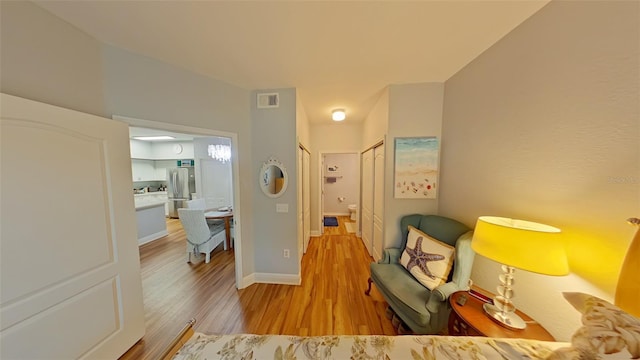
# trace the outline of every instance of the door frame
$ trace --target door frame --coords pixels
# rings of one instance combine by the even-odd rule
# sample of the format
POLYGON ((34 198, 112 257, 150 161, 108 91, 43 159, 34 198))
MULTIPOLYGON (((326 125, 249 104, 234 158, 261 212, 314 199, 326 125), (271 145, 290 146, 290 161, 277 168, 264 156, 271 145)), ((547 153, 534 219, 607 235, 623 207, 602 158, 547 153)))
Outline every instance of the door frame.
MULTIPOLYGON (((360 172, 361 164, 361 152, 358 150, 350 150, 340 151, 333 150, 329 151, 319 151, 319 175, 318 179, 319 183, 319 215, 320 235, 324 234, 324 167, 325 155, 333 155, 337 154, 354 155, 357 157, 357 174, 358 192, 357 190, 358 198, 356 202, 359 210, 361 205, 361 176, 360 172)), ((356 233, 357 237, 359 233, 360 220, 358 211, 358 217, 356 221, 356 226, 357 228, 356 233)))
MULTIPOLYGON (((231 148, 232 154, 238 154, 238 138, 237 133, 201 128, 188 126, 134 118, 118 115, 113 115, 112 118, 129 124, 129 126, 139 127, 198 135, 211 136, 226 137, 231 139, 231 148)), ((242 261, 243 255, 242 251, 241 230, 241 209, 240 202, 239 165, 237 156, 231 156, 232 172, 233 194, 234 229, 234 250, 236 254, 235 259, 235 280, 237 289, 244 288, 243 283, 244 275, 242 271, 242 261)))

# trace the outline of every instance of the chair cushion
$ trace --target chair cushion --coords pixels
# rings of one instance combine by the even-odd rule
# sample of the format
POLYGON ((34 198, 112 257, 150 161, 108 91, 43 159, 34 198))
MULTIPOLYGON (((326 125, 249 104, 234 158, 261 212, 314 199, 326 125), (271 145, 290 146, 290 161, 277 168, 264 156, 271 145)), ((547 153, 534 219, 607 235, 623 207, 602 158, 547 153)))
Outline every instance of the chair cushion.
POLYGON ((441 242, 420 231, 412 226, 409 226, 409 231, 406 246, 400 258, 400 263, 422 284, 431 290, 446 282, 448 278, 453 264, 455 247, 441 242))
POLYGON ((400 264, 385 264, 371 263, 370 267, 371 273, 371 277, 378 289, 396 312, 402 316, 408 316, 415 322, 421 326, 428 326, 431 315, 427 310, 425 305, 431 294, 430 290, 425 287, 415 280, 413 276, 400 264))

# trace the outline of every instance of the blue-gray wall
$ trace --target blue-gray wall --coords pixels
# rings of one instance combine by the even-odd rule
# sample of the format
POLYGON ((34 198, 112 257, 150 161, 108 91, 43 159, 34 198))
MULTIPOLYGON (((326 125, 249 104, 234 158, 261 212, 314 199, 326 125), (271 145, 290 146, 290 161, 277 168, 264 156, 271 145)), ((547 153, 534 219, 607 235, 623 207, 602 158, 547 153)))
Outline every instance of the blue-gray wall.
POLYGON ((259 274, 281 274, 296 275, 300 272, 297 251, 297 186, 296 182, 297 166, 296 115, 296 92, 294 88, 287 89, 266 89, 253 92, 251 103, 253 171, 252 175, 254 196, 253 201, 253 228, 255 240, 255 272, 259 274), (267 197, 262 191, 258 183, 259 172, 264 162, 272 157, 281 162, 288 172, 288 186, 284 194, 278 198, 267 197), (279 92, 279 108, 257 109, 256 93, 272 93, 279 92), (276 213, 276 204, 288 204, 288 213, 276 213), (289 249, 291 254, 290 258, 283 258, 283 249, 289 249))

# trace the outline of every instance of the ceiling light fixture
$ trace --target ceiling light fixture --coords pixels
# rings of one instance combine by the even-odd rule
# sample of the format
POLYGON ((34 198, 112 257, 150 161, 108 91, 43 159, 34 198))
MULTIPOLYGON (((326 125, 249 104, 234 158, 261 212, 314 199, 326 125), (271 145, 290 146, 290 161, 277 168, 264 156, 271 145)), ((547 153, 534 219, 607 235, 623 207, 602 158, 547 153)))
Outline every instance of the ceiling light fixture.
POLYGON ((172 140, 176 138, 172 136, 168 136, 164 135, 165 136, 139 136, 133 137, 133 139, 145 141, 149 141, 168 140, 172 140))
POLYGON ((342 109, 336 109, 332 111, 332 119, 335 121, 341 121, 345 120, 346 116, 346 114, 344 110, 342 109))
POLYGON ((208 155, 212 158, 222 162, 223 163, 230 161, 231 157, 231 147, 228 145, 224 145, 218 144, 216 145, 208 145, 208 155))

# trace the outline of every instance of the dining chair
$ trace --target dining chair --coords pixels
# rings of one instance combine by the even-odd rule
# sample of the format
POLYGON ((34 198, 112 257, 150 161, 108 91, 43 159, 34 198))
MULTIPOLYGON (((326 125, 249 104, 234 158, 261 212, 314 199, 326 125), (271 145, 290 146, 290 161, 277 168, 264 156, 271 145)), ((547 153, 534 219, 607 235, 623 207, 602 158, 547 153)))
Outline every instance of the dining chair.
POLYGON ((198 209, 190 209, 182 208, 178 210, 178 215, 186 234, 187 244, 186 248, 187 254, 187 262, 191 262, 191 253, 196 255, 201 253, 205 254, 205 263, 210 263, 210 254, 218 245, 224 241, 225 237, 217 235, 221 232, 212 233, 206 220, 204 214, 204 210, 198 209))
POLYGON ((203 210, 207 210, 206 207, 206 202, 204 198, 198 198, 196 199, 188 200, 186 203, 188 209, 203 210))
MULTIPOLYGON (((208 210, 206 206, 206 200, 203 198, 196 198, 198 199, 193 199, 186 202, 187 208, 189 209, 202 210, 206 212, 208 210)), ((206 221, 212 231, 220 224, 224 221, 223 220, 217 219, 206 219, 206 221)))

